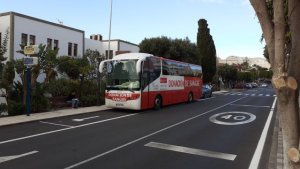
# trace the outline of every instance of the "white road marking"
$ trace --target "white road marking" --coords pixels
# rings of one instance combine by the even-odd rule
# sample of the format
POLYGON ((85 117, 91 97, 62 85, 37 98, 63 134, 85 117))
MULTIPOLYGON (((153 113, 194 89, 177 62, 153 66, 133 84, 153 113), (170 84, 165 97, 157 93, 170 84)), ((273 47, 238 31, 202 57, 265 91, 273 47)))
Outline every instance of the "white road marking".
POLYGON ((209 100, 214 98, 216 98, 212 96, 212 97, 200 99, 194 100, 199 102, 205 100, 209 100))
POLYGON ((0 146, 2 144, 18 141, 22 140, 36 137, 50 134, 59 132, 69 130, 83 127, 88 126, 95 124, 97 124, 109 121, 120 119, 132 116, 137 115, 137 113, 133 114, 132 114, 116 117, 112 118, 103 120, 90 123, 80 125, 67 128, 56 130, 51 131, 37 134, 27 136, 14 139, 3 141, 0 142, 0 146))
POLYGON ((227 160, 234 161, 237 155, 224 153, 211 151, 198 149, 191 148, 179 146, 167 144, 159 143, 155 142, 151 142, 147 144, 144 146, 155 148, 172 151, 178 152, 195 155, 207 157, 221 159, 227 160))
POLYGON ((66 169, 71 169, 79 166, 89 162, 106 155, 111 153, 128 146, 133 144, 137 142, 150 137, 157 134, 165 131, 172 128, 184 123, 185 123, 192 120, 202 116, 219 109, 227 106, 233 103, 241 100, 247 97, 243 97, 229 103, 225 104, 221 106, 210 110, 198 115, 182 121, 167 127, 149 134, 147 135, 132 141, 118 147, 114 148, 110 150, 100 154, 87 159, 65 168, 66 169))
POLYGON ((249 94, 244 94, 247 96, 249 96, 249 94))
POLYGON ((265 95, 269 97, 271 95, 269 94, 265 95))
POLYGON ((259 94, 258 96, 263 96, 263 94, 259 94))
POLYGON ((91 117, 84 118, 78 119, 72 119, 72 121, 79 122, 81 122, 85 120, 96 118, 100 117, 98 116, 93 116, 91 117))
POLYGON ((262 153, 266 139, 268 130, 269 130, 270 125, 272 117, 273 117, 275 105, 276 105, 277 97, 275 97, 272 107, 266 122, 263 130, 259 141, 254 154, 251 161, 250 165, 248 169, 257 169, 259 164, 259 162, 261 158, 262 153))
POLYGON ((39 122, 41 123, 53 125, 65 127, 73 127, 73 126, 61 124, 48 122, 42 121, 39 122))
POLYGON ((30 152, 18 155, 8 156, 0 157, 0 163, 6 162, 12 160, 26 156, 33 154, 38 153, 38 151, 34 151, 30 152))
POLYGON ((232 106, 236 106, 249 107, 254 107, 261 108, 259 107, 264 108, 270 108, 270 106, 263 106, 249 105, 245 105, 235 104, 231 104, 232 106))
POLYGON ((255 96, 257 94, 251 94, 251 96, 255 96))
POLYGON ((273 95, 273 97, 276 97, 276 95, 273 95))
POLYGON ((216 124, 225 125, 240 125, 252 122, 253 121, 256 119, 256 116, 253 114, 246 112, 224 112, 222 113, 218 113, 214 115, 209 118, 210 121, 216 124))

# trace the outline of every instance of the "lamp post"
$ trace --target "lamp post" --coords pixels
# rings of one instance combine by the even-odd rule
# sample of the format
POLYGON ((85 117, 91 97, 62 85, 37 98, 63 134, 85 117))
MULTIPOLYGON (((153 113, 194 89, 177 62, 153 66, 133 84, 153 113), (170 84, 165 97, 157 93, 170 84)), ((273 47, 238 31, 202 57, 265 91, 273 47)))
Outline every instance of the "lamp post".
POLYGON ((109 35, 108 50, 108 58, 106 59, 110 59, 110 48, 111 34, 111 29, 112 15, 112 6, 113 0, 110 0, 110 6, 111 4, 110 12, 110 16, 109 31, 109 35))

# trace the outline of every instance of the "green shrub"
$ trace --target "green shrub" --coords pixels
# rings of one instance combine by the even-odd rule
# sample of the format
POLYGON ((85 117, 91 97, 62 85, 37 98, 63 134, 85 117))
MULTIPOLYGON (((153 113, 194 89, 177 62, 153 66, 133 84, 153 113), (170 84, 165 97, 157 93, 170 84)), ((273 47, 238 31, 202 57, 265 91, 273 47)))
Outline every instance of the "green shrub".
POLYGON ((52 94, 53 97, 60 96, 68 96, 71 92, 72 91, 77 91, 77 90, 79 86, 79 82, 77 81, 65 79, 56 79, 58 80, 54 80, 49 83, 47 88, 48 92, 52 94))
POLYGON ((12 100, 8 100, 8 112, 9 116, 20 115, 24 114, 25 112, 25 107, 21 102, 17 102, 12 100))
POLYGON ((81 92, 83 97, 84 96, 95 95, 98 90, 97 87, 96 81, 84 81, 82 87, 81 92))
POLYGON ((1 103, 0 106, 0 113, 3 112, 4 112, 8 111, 8 107, 7 104, 3 103, 1 103))
POLYGON ((93 95, 90 95, 86 96, 82 96, 80 100, 80 105, 83 107, 92 106, 96 106, 97 102, 97 96, 93 95))
POLYGON ((31 94, 31 112, 39 112, 49 110, 50 105, 49 103, 49 99, 44 96, 45 90, 44 85, 40 83, 37 83, 35 87, 35 88, 32 89, 31 94))

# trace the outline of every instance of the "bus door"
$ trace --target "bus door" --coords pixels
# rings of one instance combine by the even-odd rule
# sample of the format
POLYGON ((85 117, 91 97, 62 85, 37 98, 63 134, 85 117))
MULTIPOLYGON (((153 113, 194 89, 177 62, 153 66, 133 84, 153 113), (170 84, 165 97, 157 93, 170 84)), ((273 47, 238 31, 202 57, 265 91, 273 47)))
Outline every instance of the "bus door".
POLYGON ((149 108, 149 104, 150 100, 149 95, 149 83, 150 79, 149 72, 149 59, 147 58, 142 64, 141 81, 141 93, 142 91, 141 97, 142 95, 141 100, 141 109, 145 109, 149 108))

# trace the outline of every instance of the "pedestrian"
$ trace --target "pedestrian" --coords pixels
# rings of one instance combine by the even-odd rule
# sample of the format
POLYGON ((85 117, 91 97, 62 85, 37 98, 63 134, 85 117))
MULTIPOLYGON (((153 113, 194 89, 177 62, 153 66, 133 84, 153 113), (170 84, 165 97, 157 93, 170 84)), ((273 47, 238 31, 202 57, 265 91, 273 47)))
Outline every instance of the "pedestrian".
POLYGON ((69 95, 67 99, 67 102, 72 104, 72 108, 77 108, 79 104, 79 100, 77 96, 75 91, 72 91, 69 95))

